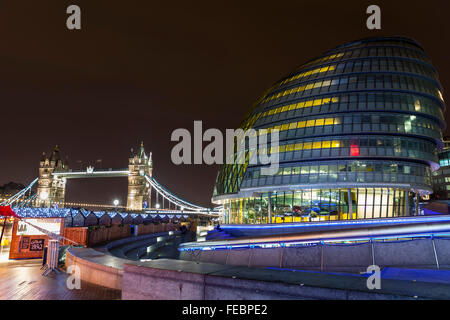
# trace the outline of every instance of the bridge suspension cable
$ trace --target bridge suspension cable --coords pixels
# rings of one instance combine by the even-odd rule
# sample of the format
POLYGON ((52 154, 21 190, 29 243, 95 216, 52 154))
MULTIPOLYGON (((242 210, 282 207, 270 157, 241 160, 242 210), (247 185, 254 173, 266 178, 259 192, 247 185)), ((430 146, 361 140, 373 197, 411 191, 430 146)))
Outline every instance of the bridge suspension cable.
POLYGON ((178 197, 174 194, 161 185, 154 177, 150 177, 146 175, 145 176, 146 179, 149 183, 158 193, 162 195, 164 199, 168 200, 171 203, 181 208, 190 210, 195 211, 209 211, 209 209, 201 206, 195 205, 178 197))
MULTIPOLYGON (((26 193, 31 190, 31 188, 35 185, 38 180, 38 178, 37 178, 31 182, 28 186, 16 193, 16 194, 0 203, 1 206, 10 206, 14 203, 18 204, 20 201, 24 201, 26 193)), ((26 199, 28 203, 30 200, 30 199, 26 199)), ((34 195, 30 198, 35 197, 35 195, 34 195)))

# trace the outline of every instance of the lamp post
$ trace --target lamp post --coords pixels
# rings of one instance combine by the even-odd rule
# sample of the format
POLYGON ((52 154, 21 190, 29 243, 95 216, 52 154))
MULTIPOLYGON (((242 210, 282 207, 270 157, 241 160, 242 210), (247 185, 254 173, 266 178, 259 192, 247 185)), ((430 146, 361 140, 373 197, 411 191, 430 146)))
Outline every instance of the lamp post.
POLYGON ((1 251, 3 252, 2 240, 4 232, 6 225, 6 221, 7 217, 5 216, 4 218, 3 225, 0 237, 0 243, 1 251))

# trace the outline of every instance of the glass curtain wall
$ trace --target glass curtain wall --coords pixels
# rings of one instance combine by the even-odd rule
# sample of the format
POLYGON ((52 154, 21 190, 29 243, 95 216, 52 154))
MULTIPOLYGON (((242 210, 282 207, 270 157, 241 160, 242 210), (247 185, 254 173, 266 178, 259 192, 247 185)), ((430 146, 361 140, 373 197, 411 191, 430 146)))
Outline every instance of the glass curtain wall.
POLYGON ((309 189, 286 192, 261 193, 259 197, 245 198, 229 201, 224 205, 228 216, 227 223, 234 224, 254 224, 323 221, 381 218, 407 216, 411 215, 414 206, 412 193, 404 190, 392 188, 353 188, 349 189, 309 189), (269 195, 273 220, 269 222, 269 195))

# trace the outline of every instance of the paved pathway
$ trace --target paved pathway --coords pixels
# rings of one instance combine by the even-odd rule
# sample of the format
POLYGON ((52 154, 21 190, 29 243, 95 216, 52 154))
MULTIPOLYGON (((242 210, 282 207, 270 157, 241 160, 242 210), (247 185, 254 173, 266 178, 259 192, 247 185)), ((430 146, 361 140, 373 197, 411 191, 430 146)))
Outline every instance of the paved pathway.
POLYGON ((19 260, 17 261, 0 261, 0 299, 5 300, 112 300, 121 298, 121 291, 114 290, 82 282, 80 290, 69 290, 66 286, 67 275, 62 272, 59 274, 52 273, 46 277, 42 276, 43 270, 40 271, 42 260, 19 260))

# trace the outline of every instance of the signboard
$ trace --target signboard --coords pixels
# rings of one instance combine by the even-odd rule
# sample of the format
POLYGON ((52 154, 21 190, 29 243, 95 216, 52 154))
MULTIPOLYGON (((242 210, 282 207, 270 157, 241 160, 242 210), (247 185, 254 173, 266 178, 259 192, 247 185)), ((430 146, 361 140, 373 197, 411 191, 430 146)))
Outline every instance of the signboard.
POLYGON ((54 234, 59 235, 61 227, 61 220, 63 219, 57 218, 26 218, 26 222, 20 220, 18 223, 17 235, 28 236, 45 235, 48 233, 42 232, 43 229, 54 234))
POLYGON ((30 247, 29 250, 32 251, 43 251, 44 247, 45 239, 31 239, 30 243, 30 247))
POLYGON ((30 241, 30 237, 24 237, 22 238, 21 249, 29 249, 30 241))

